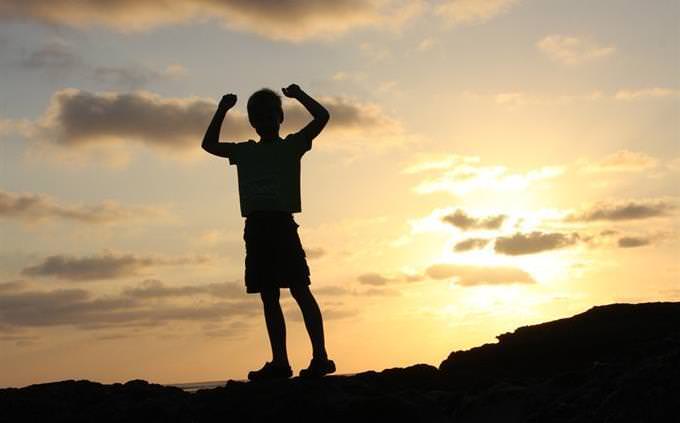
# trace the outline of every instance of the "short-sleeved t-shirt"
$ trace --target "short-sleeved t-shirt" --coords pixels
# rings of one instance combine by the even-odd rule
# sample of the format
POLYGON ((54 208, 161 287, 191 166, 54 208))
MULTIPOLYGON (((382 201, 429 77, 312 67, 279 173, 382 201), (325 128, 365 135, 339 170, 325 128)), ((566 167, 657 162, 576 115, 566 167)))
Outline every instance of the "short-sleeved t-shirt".
POLYGON ((264 210, 275 210, 295 213, 301 211, 300 185, 300 161, 305 152, 311 149, 311 139, 306 139, 298 134, 290 134, 285 138, 277 141, 257 142, 251 140, 244 142, 234 143, 229 159, 229 164, 237 166, 240 206, 241 214, 244 218, 253 211, 264 210))

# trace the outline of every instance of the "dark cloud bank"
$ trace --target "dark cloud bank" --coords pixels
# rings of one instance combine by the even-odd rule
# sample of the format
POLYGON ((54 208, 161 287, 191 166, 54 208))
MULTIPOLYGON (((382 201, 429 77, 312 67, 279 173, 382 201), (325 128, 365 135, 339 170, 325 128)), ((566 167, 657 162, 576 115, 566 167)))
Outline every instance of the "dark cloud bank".
POLYGON ((162 215, 165 211, 156 207, 130 206, 124 206, 112 201, 91 205, 74 205, 61 203, 47 195, 30 193, 15 193, 0 190, 0 218, 14 218, 30 222, 36 222, 55 218, 90 224, 109 223, 162 215))
MULTIPOLYGON (((110 143, 135 143, 170 151, 180 151, 200 148, 199 142, 217 106, 212 100, 199 98, 165 98, 149 92, 140 91, 128 93, 93 93, 76 89, 65 89, 55 93, 46 112, 27 133, 30 138, 65 148, 78 148, 93 144, 110 143)), ((326 97, 321 100, 333 116, 327 128, 330 132, 345 131, 389 132, 394 130, 397 124, 374 105, 366 104, 345 97, 326 97)), ((225 117, 222 133, 224 141, 242 141, 256 136, 245 115, 237 111, 232 111, 225 117)), ((287 102, 284 106, 284 132, 298 130, 309 122, 310 116, 299 104, 287 102)))
POLYGON ((80 257, 61 255, 48 256, 40 263, 23 269, 22 274, 27 276, 50 277, 77 282, 120 278, 138 276, 142 270, 154 266, 173 266, 199 264, 209 261, 204 257, 179 257, 171 258, 138 256, 131 254, 102 253, 95 255, 80 257))

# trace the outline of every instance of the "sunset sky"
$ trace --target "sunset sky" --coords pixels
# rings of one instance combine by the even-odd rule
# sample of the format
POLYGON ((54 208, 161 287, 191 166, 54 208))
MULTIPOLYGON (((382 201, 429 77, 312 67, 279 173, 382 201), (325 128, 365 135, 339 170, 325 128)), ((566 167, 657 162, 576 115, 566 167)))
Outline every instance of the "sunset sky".
MULTIPOLYGON (((235 166, 200 149, 201 139, 221 95, 231 92, 239 96, 222 129, 222 141, 257 139, 245 116, 245 101, 256 89, 296 83, 330 110, 332 120, 302 160, 302 213, 295 216, 311 269, 312 287, 325 317, 328 351, 340 374, 421 363, 439 364, 451 351, 479 345, 517 327, 576 314, 601 303, 680 301, 680 1, 556 0, 327 0, 280 1, 216 0, 155 1, 149 0, 2 0, 0 12, 0 387, 68 379, 120 382, 139 377, 159 384, 241 378, 271 358, 259 298, 245 293, 243 229, 239 208, 235 166)), ((289 353, 294 370, 307 366, 312 351, 298 310, 286 291, 282 297, 287 321, 289 353)), ((301 128, 310 117, 294 100, 286 99, 283 135, 301 128)))

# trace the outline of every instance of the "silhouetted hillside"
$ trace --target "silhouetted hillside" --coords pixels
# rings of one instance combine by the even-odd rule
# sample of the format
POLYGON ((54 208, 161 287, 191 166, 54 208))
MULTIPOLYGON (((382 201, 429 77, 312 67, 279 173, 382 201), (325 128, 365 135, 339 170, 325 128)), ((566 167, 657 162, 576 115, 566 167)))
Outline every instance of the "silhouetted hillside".
POLYGON ((103 422, 140 420, 147 421, 218 421, 261 422, 270 420, 312 422, 372 421, 379 422, 663 422, 678 421, 680 414, 680 303, 649 303, 645 304, 618 304, 596 307, 573 317, 521 328, 498 337, 499 342, 452 353, 438 368, 422 365, 313 380, 296 379, 262 383, 230 382, 224 387, 188 393, 179 389, 138 381, 122 384, 104 385, 87 381, 65 381, 0 391, 0 422, 24 421, 103 422))

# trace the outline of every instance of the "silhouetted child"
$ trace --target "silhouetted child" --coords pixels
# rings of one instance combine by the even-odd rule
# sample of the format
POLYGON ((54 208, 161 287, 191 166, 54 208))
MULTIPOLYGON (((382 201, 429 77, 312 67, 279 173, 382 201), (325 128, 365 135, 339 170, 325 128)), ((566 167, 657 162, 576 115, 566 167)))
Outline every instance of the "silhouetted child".
POLYGON ((309 270, 297 230, 298 226, 292 214, 301 211, 300 188, 300 161, 304 153, 311 149, 313 140, 325 126, 329 118, 329 112, 296 84, 282 89, 283 94, 300 102, 313 115, 313 120, 299 132, 290 134, 283 139, 278 134, 284 118, 280 95, 269 89, 259 90, 250 97, 247 105, 249 121, 260 137, 259 143, 252 140, 244 142, 219 142, 220 128, 227 112, 237 102, 236 94, 227 94, 222 98, 203 139, 202 147, 212 154, 229 159, 229 163, 237 166, 241 215, 245 218, 244 238, 246 247, 245 270, 245 284, 248 293, 259 293, 263 304, 265 319, 272 351, 272 361, 265 364, 261 369, 249 372, 248 379, 253 380, 287 378, 293 376, 287 354, 285 335, 285 323, 279 300, 279 288, 288 288, 299 306, 313 347, 313 357, 308 368, 300 371, 301 377, 318 377, 336 371, 334 362, 328 359, 325 347, 322 317, 317 303, 310 290, 309 270))

